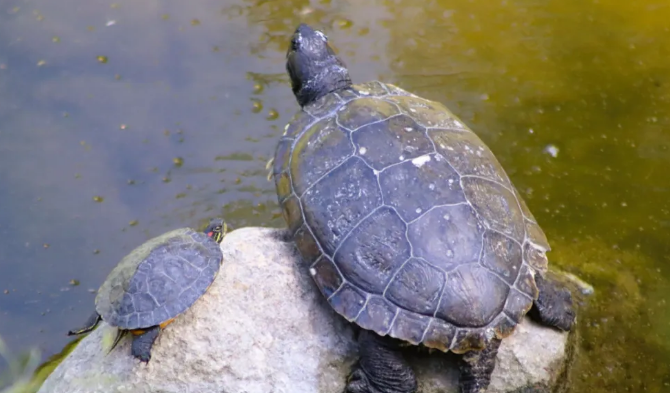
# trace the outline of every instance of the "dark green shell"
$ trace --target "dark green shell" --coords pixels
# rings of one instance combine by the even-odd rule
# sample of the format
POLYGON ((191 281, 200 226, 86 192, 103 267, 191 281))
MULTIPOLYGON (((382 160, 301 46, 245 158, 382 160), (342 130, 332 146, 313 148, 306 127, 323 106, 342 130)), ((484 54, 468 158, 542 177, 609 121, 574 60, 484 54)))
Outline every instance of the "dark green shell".
POLYGON ((288 125, 276 151, 273 170, 280 206, 302 256, 322 293, 337 312, 362 327, 412 343, 459 353, 480 348, 494 335, 502 338, 508 336, 538 296, 533 274, 546 269, 546 253, 550 248, 546 237, 489 148, 444 105, 418 97, 395 86, 374 81, 325 96, 300 111, 288 125))
POLYGON ((122 329, 142 329, 157 325, 172 319, 186 310, 200 297, 204 294, 217 275, 223 257, 219 244, 203 233, 187 228, 181 228, 151 239, 135 249, 129 254, 114 268, 100 288, 96 300, 96 310, 107 323, 122 329))

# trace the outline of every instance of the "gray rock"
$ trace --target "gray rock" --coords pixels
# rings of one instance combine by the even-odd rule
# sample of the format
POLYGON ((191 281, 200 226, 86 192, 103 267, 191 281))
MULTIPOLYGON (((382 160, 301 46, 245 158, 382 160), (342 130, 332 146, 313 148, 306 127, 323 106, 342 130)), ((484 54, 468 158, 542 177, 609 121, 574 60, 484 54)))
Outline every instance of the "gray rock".
MULTIPOLYGON (((345 320, 334 313, 315 287, 305 266, 300 266, 292 244, 282 241, 282 231, 262 228, 243 228, 232 232, 223 240, 224 263, 218 276, 207 293, 163 331, 155 343, 150 363, 144 365, 130 356, 130 341, 126 336, 112 352, 106 353, 115 329, 104 323, 82 340, 45 381, 39 393, 107 393, 114 392, 179 393, 214 392, 237 393, 341 393, 350 368, 357 356, 353 330, 345 320)), ((489 392, 545 392, 564 374, 569 335, 524 320, 512 336, 503 341, 489 392)), ((423 351, 413 347, 408 350, 420 381, 420 393, 455 392, 458 374, 455 355, 423 351)))

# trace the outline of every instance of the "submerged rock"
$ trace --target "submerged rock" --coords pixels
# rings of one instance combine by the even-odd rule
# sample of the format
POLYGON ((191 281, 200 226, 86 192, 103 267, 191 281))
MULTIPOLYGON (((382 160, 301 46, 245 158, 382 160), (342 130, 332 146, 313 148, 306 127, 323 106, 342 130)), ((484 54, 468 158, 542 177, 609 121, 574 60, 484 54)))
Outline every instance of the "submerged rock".
MULTIPOLYGON (((223 392, 232 393, 342 393, 351 365, 358 358, 352 326, 333 311, 316 288, 305 266, 301 266, 292 244, 282 239, 283 231, 263 228, 243 228, 231 232, 222 243, 224 262, 218 276, 206 294, 162 332, 153 348, 151 361, 146 365, 130 356, 130 340, 127 336, 108 354, 109 338, 116 330, 105 323, 82 340, 45 381, 39 393, 106 393, 110 392, 169 393, 223 392)), ((570 344, 569 334, 541 326, 526 318, 511 337, 503 340, 489 392, 549 392, 564 380, 570 344)), ((455 355, 424 351, 409 347, 408 354, 419 379, 420 393, 457 392, 458 369, 455 355)))

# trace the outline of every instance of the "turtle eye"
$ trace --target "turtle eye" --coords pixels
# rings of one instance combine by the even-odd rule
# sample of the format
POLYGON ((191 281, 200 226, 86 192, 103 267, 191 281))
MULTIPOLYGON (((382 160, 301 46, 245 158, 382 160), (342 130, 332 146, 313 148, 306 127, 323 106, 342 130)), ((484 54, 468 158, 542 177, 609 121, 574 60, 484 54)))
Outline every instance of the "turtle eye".
POLYGON ((301 38, 300 36, 294 36, 291 41, 291 50, 295 51, 299 49, 300 48, 301 38))

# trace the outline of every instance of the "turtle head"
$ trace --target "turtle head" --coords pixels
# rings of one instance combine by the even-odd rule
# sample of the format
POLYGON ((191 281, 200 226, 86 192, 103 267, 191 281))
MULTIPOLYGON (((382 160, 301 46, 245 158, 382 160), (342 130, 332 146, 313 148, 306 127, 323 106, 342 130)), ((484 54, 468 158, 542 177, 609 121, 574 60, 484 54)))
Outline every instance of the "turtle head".
POLYGON ((286 57, 286 68, 290 78, 293 92, 299 104, 303 107, 329 93, 349 87, 352 83, 346 65, 335 53, 328 42, 328 37, 323 33, 303 23, 299 25, 292 36, 289 48, 286 57))
POLYGON ((204 231, 204 233, 215 241, 220 244, 224 237, 229 231, 229 227, 223 219, 215 218, 211 220, 209 224, 204 231))

